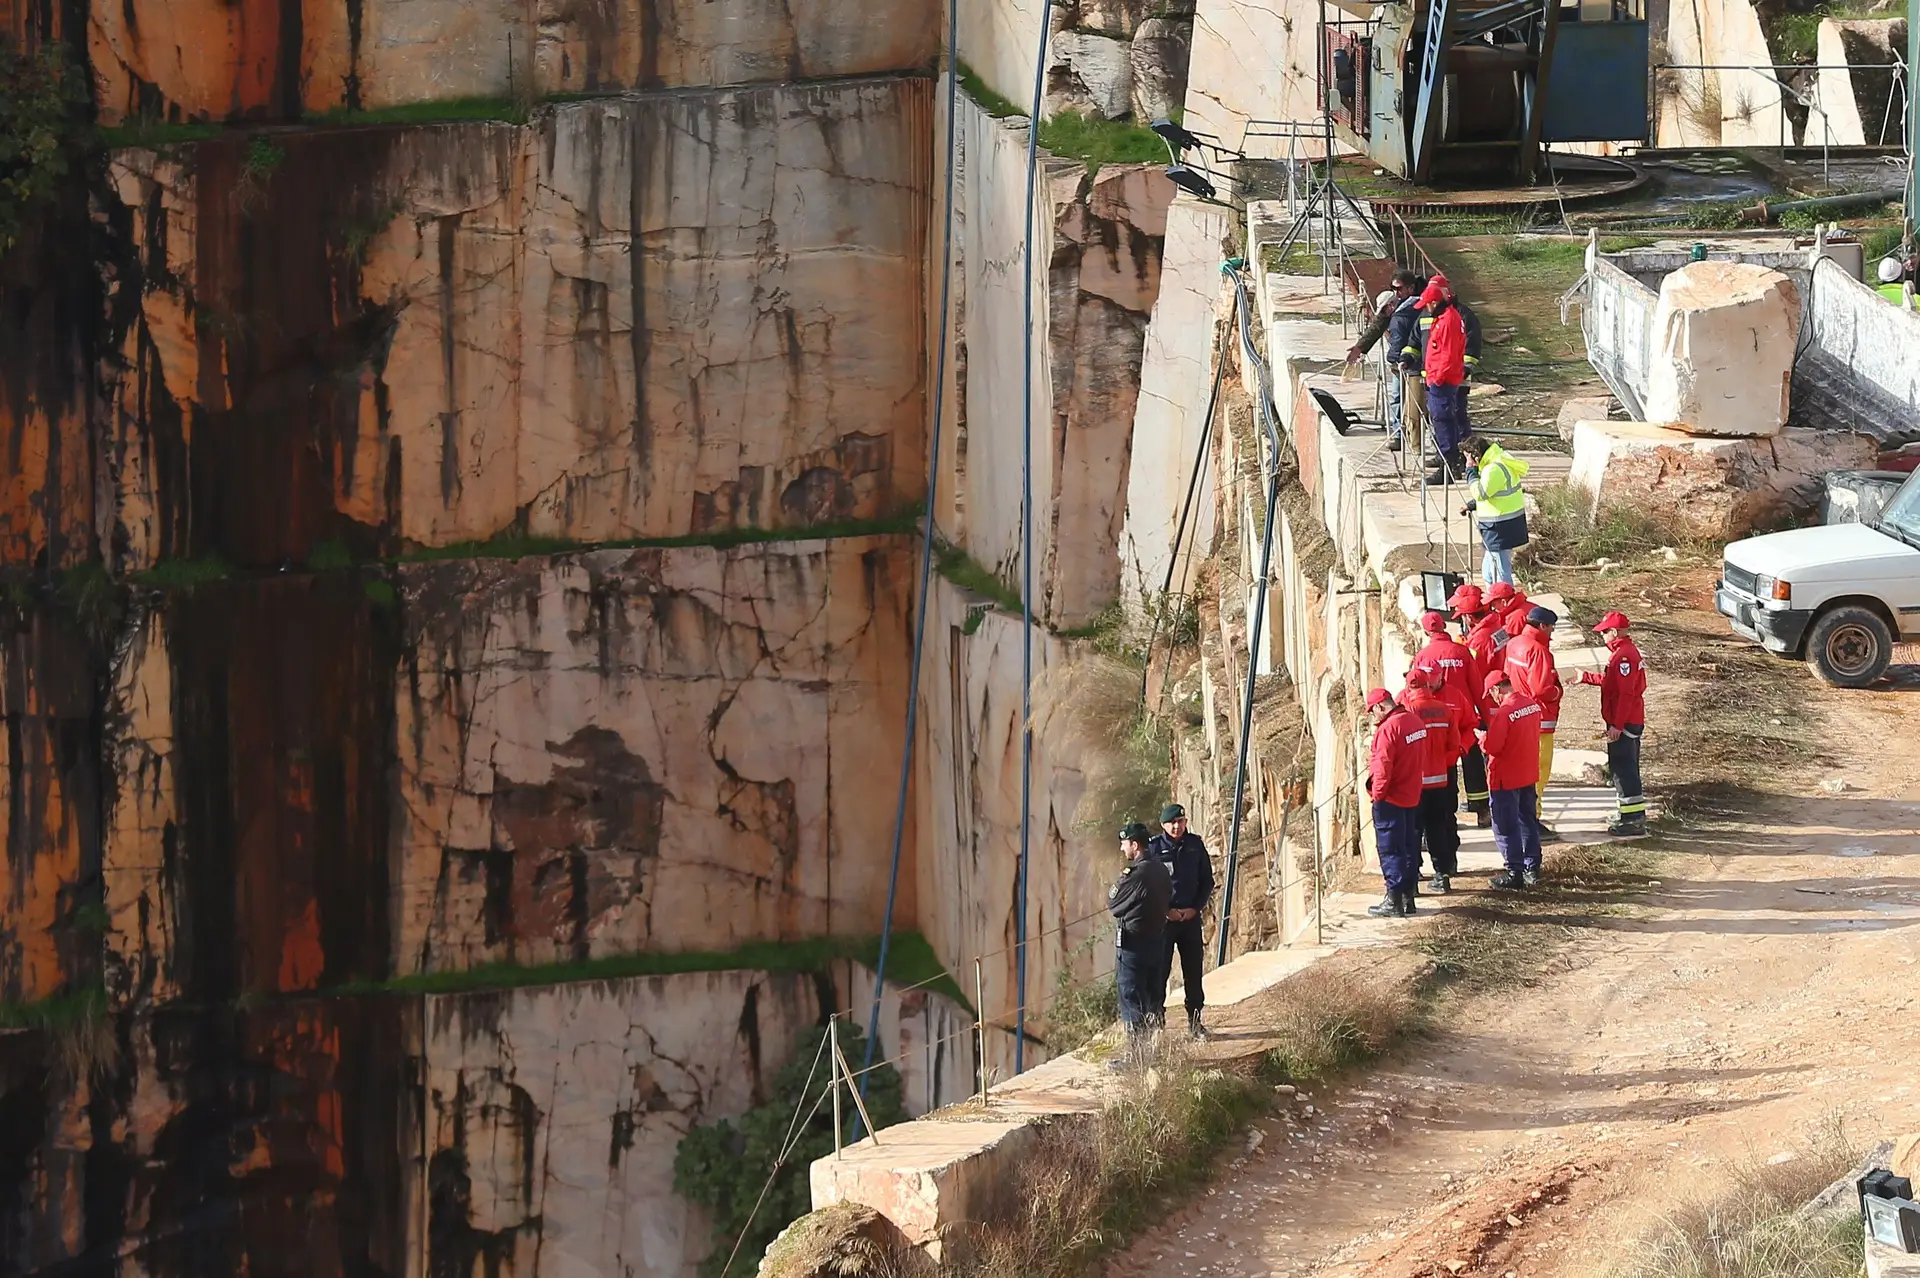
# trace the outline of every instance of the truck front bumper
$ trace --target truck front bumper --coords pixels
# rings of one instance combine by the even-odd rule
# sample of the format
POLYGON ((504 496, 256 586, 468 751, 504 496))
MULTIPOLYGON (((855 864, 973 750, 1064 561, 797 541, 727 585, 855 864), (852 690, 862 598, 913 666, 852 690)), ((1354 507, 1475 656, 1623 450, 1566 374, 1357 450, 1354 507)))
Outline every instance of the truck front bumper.
POLYGON ((1716 583, 1715 599, 1717 612, 1728 618, 1734 631, 1759 644, 1767 651, 1786 656, 1799 656, 1807 629, 1812 623, 1814 613, 1804 610, 1770 610, 1760 607, 1758 603, 1729 589, 1724 582, 1716 583))

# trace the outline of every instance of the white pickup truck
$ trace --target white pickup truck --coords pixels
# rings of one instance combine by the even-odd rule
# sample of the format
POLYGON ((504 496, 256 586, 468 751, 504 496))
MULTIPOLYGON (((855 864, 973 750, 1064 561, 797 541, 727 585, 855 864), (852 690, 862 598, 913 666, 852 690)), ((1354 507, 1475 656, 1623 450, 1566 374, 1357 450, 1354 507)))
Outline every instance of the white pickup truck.
POLYGON ((1886 504, 1875 522, 1830 524, 1753 537, 1726 546, 1722 576, 1716 588, 1716 609, 1730 619, 1734 630, 1779 655, 1805 659, 1818 678, 1837 687, 1868 687, 1885 673, 1897 642, 1920 642, 1920 471, 1913 473, 1886 504))

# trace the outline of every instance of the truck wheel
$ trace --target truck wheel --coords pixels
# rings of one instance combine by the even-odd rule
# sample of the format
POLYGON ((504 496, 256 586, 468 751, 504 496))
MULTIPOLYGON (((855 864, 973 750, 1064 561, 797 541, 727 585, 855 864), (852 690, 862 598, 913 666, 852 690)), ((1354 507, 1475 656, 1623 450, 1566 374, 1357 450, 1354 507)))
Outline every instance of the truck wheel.
POLYGON ((1874 683, 1883 675, 1892 659, 1893 636, 1886 622, 1871 609, 1860 606, 1843 606, 1827 612, 1816 621, 1807 638, 1807 661, 1814 674, 1829 685, 1844 688, 1864 688, 1874 683))

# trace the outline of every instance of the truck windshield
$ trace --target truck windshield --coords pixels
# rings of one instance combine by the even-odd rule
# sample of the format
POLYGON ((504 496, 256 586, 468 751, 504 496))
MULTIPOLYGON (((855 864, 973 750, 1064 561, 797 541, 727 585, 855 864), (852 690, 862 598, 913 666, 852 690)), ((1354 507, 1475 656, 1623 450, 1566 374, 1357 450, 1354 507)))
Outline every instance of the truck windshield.
POLYGON ((1920 469, 1912 473, 1883 508, 1880 521, 1882 527, 1912 545, 1920 546, 1920 469))

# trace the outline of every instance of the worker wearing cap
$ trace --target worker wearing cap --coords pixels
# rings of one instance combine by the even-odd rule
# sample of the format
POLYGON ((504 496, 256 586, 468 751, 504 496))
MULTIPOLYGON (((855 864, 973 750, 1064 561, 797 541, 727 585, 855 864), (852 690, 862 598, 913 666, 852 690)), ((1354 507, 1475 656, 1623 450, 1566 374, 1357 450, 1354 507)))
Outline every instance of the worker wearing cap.
MULTIPOLYGON (((1504 668, 1512 678, 1516 690, 1538 701, 1542 708, 1538 745, 1539 762, 1535 813, 1543 818, 1545 789, 1550 780, 1558 712, 1565 691, 1550 647, 1551 635, 1559 617, 1552 610, 1536 606, 1527 611, 1525 624, 1505 648, 1504 668)), ((1541 820, 1538 824, 1539 837, 1546 842, 1558 842, 1559 834, 1541 820)))
POLYGON ((1375 315, 1347 355, 1347 364, 1358 364, 1383 336, 1388 339, 1383 350, 1388 397, 1387 422, 1389 435, 1388 449, 1396 451, 1401 447, 1403 435, 1402 382, 1399 365, 1406 336, 1417 322, 1419 310, 1418 297, 1427 285, 1427 277, 1414 270, 1400 267, 1390 277, 1391 290, 1377 299, 1375 315), (1400 329, 1395 341, 1395 325, 1400 329))
POLYGON ((1143 823, 1133 821, 1120 830, 1120 849, 1127 863, 1109 893, 1109 911, 1117 923, 1115 977, 1121 1017, 1131 1039, 1136 1041, 1153 1027, 1155 1001, 1164 995, 1165 928, 1174 886, 1165 865, 1148 851, 1149 831, 1143 823))
MULTIPOLYGON (((1468 648, 1470 659, 1468 686, 1476 723, 1479 719, 1486 671, 1487 637, 1497 622, 1486 609, 1481 588, 1467 583, 1457 589, 1448 602, 1454 615, 1464 628, 1463 646, 1468 648)), ((1476 735, 1469 733, 1469 743, 1460 764, 1466 810, 1474 814, 1478 825, 1483 828, 1490 824, 1488 809, 1489 798, 1484 757, 1476 735)))
POLYGON ((1176 950, 1182 964, 1184 997, 1190 1037, 1200 1041, 1208 1037, 1202 1023, 1204 948, 1202 916, 1216 887, 1209 853, 1199 835, 1190 832, 1184 806, 1170 803, 1163 808, 1160 819, 1164 832, 1150 840, 1149 848, 1169 872, 1172 884, 1161 985, 1157 1001, 1162 1017, 1176 950))
POLYGON ((1421 295, 1423 348, 1419 359, 1427 387, 1427 406, 1436 456, 1436 469, 1425 477, 1429 484, 1445 484, 1464 477, 1466 464, 1459 447, 1469 434, 1466 384, 1478 355, 1478 324, 1470 345, 1466 314, 1444 275, 1434 275, 1421 295))
POLYGON ((1641 781, 1640 752, 1645 720, 1644 701, 1646 674, 1642 655, 1628 634, 1629 621, 1621 612, 1611 611, 1602 618, 1595 629, 1608 647, 1608 662, 1603 672, 1582 672, 1581 684, 1600 686, 1600 712, 1606 728, 1608 762, 1616 792, 1617 814, 1606 830, 1616 837, 1639 837, 1646 834, 1646 802, 1641 781))
POLYGON ((1488 759, 1493 834, 1505 868, 1490 881, 1493 888, 1504 890, 1519 890, 1539 883, 1542 853, 1534 802, 1539 775, 1538 729, 1543 712, 1540 703, 1517 688, 1505 670, 1488 673, 1484 691, 1490 705, 1481 741, 1488 759))
POLYGON ((1365 703, 1375 725, 1367 784, 1386 896, 1367 911, 1374 917, 1405 917, 1415 913, 1420 834, 1419 813, 1426 759, 1426 726, 1418 716, 1398 705, 1384 688, 1374 688, 1365 703))
POLYGON ((1400 700, 1403 706, 1422 720, 1426 729, 1424 762, 1418 818, 1420 833, 1433 866, 1430 888, 1439 895, 1450 891, 1450 879, 1458 873, 1457 766, 1467 741, 1473 740, 1478 720, 1462 691, 1446 687, 1437 672, 1417 665, 1407 673, 1407 687, 1400 700))

